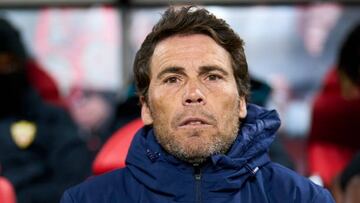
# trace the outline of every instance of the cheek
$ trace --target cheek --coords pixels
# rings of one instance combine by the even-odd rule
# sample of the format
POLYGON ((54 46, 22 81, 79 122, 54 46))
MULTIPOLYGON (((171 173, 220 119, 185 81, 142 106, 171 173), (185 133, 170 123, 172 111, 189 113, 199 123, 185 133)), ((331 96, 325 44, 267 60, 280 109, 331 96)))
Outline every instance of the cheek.
POLYGON ((159 119, 170 119, 171 116, 176 109, 176 104, 177 102, 174 95, 165 93, 165 92, 161 90, 158 90, 152 94, 150 98, 151 108, 152 112, 154 113, 156 117, 159 117, 159 119))
POLYGON ((211 98, 208 99, 208 102, 212 103, 212 105, 216 106, 219 111, 233 111, 236 106, 237 108, 239 96, 236 88, 224 87, 222 88, 217 90, 211 91, 211 98))
POLYGON ((233 119, 238 120, 239 118, 238 114, 239 108, 239 97, 237 93, 238 92, 229 91, 231 92, 222 91, 222 93, 220 94, 213 94, 212 98, 207 103, 211 104, 211 108, 217 116, 216 115, 218 122, 219 120, 219 124, 226 126, 230 123, 227 122, 232 122, 233 119))

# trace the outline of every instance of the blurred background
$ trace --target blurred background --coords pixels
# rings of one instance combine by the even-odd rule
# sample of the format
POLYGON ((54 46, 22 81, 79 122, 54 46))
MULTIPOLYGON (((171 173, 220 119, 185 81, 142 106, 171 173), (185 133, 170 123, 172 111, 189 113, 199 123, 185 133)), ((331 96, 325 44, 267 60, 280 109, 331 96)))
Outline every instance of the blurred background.
MULTIPOLYGON (((174 4, 186 4, 190 1, 146 0, 0 0, 0 17, 8 20, 20 32, 29 56, 54 82, 59 93, 59 99, 55 104, 66 109, 79 128, 79 134, 94 158, 103 145, 114 132, 132 119, 138 117, 137 113, 129 112, 129 104, 133 110, 137 104, 137 100, 128 100, 135 96, 132 75, 132 63, 136 52, 147 34, 160 17, 166 6, 174 4)), ((282 153, 286 153, 293 169, 306 176, 317 175, 308 168, 308 140, 311 129, 313 106, 316 97, 323 86, 326 75, 336 67, 339 51, 343 42, 352 28, 360 22, 360 0, 321 1, 301 0, 199 0, 190 2, 204 7, 217 16, 226 20, 245 42, 245 50, 251 76, 255 80, 265 84, 268 89, 259 92, 252 97, 254 101, 260 97, 262 105, 275 109, 280 113, 282 125, 278 135, 282 149, 282 153)), ((354 136, 360 137, 359 130, 354 136)), ((360 126, 360 119, 356 121, 360 126)))

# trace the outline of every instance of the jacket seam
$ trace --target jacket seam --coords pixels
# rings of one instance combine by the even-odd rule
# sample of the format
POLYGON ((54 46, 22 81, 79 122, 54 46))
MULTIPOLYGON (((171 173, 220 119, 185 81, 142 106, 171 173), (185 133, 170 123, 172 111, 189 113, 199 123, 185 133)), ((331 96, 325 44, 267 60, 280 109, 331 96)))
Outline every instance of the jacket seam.
POLYGON ((314 196, 311 201, 312 202, 316 202, 314 201, 318 198, 320 191, 317 191, 315 196, 314 194, 314 196))
POLYGON ((66 192, 66 193, 70 198, 72 203, 76 203, 75 202, 72 196, 69 192, 66 192))

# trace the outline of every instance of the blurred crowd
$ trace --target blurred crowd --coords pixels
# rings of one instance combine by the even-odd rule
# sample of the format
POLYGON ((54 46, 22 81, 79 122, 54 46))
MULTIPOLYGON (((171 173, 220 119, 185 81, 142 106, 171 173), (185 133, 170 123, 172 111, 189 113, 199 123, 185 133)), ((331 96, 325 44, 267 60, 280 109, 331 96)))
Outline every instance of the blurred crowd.
MULTIPOLYGON (((108 92, 74 87, 66 98, 62 96, 57 83, 35 59, 31 57, 22 40, 21 33, 6 19, 0 17, 0 177, 6 178, 15 189, 17 203, 39 203, 57 202, 65 189, 99 172, 98 166, 93 162, 110 162, 109 171, 119 166, 117 153, 127 147, 131 141, 131 134, 143 124, 140 123, 129 127, 129 123, 140 118, 140 108, 134 85, 131 81, 125 93, 125 98, 120 101, 112 94, 108 92), (114 143, 114 136, 126 137, 126 141, 114 143), (113 154, 114 159, 108 160, 109 153, 113 154)), ((305 149, 307 157, 303 174, 311 178, 314 182, 330 189, 338 203, 351 203, 360 202, 360 100, 360 25, 356 25, 343 41, 338 53, 337 61, 325 77, 312 105, 310 130, 305 149)), ((296 158, 289 152, 290 148, 283 135, 278 135, 269 153, 272 160, 295 170, 299 170, 296 158)), ((274 93, 273 86, 252 76, 250 102, 263 106, 267 105, 274 93)))

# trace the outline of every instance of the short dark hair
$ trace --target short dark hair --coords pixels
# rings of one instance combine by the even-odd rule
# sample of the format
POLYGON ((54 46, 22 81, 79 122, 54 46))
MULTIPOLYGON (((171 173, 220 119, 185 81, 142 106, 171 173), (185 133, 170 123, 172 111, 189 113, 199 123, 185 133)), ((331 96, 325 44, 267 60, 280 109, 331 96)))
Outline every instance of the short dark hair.
POLYGON ((150 82, 150 62, 156 45, 161 41, 171 36, 180 35, 203 34, 210 37, 230 54, 232 61, 232 66, 236 82, 239 95, 247 99, 249 92, 249 80, 248 67, 244 51, 244 42, 230 27, 225 21, 216 17, 205 9, 199 8, 192 6, 188 6, 184 7, 178 8, 171 7, 167 9, 158 23, 153 28, 151 32, 147 36, 136 55, 133 66, 136 85, 139 96, 143 96, 147 102, 147 95, 150 82))
POLYGON ((341 48, 340 51, 338 62, 338 69, 343 73, 355 84, 359 86, 360 86, 360 24, 357 24, 352 30, 349 35, 348 35, 341 48))

